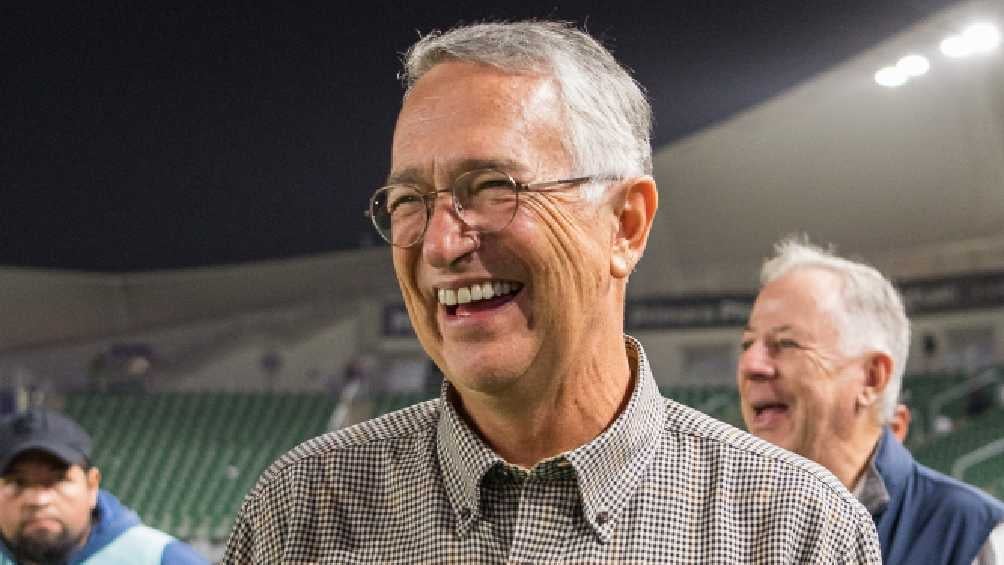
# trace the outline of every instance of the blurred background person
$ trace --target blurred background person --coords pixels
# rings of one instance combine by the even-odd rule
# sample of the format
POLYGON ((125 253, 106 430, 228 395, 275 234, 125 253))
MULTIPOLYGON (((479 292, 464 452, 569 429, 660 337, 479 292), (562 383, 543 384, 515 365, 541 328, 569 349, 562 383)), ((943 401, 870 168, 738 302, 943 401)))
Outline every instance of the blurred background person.
POLYGON ((911 455, 894 437, 894 426, 905 436, 907 426, 897 421, 897 400, 909 345, 909 325, 900 296, 887 279, 870 266, 840 258, 796 238, 789 238, 776 245, 776 256, 763 264, 760 289, 743 335, 737 378, 743 419, 751 433, 823 465, 835 475, 874 516, 885 563, 999 563, 1004 557, 1004 504, 977 489, 916 463, 911 455))
POLYGON ((0 564, 86 563, 96 565, 129 564, 187 565, 208 563, 189 546, 164 533, 142 524, 134 512, 123 506, 109 493, 100 489, 101 473, 90 463, 91 439, 75 422, 60 414, 39 408, 4 418, 0 427, 0 564))

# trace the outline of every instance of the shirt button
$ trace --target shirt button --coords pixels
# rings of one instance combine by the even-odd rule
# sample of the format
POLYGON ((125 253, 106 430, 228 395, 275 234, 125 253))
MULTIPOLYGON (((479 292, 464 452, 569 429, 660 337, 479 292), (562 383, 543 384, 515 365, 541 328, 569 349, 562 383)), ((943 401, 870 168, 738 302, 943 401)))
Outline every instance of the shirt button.
POLYGON ((604 511, 599 511, 596 515, 595 519, 598 524, 602 526, 609 521, 609 516, 608 512, 604 511))
POLYGON ((471 510, 467 508, 461 508, 459 512, 461 519, 465 520, 469 518, 471 514, 471 510))

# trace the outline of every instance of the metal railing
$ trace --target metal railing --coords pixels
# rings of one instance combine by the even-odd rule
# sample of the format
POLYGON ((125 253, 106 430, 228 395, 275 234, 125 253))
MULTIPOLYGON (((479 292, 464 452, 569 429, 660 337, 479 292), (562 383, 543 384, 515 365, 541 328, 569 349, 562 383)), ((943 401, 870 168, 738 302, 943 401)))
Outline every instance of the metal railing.
POLYGON ((982 387, 1000 383, 1002 379, 1001 372, 995 365, 983 369, 974 376, 957 385, 946 390, 932 397, 928 404, 929 410, 927 415, 928 419, 928 430, 936 430, 936 420, 941 414, 948 403, 967 396, 972 392, 982 387))
POLYGON ((966 471, 970 468, 987 460, 1002 454, 1004 454, 1004 438, 1000 438, 990 443, 984 445, 958 458, 953 465, 951 471, 952 476, 962 481, 966 471))

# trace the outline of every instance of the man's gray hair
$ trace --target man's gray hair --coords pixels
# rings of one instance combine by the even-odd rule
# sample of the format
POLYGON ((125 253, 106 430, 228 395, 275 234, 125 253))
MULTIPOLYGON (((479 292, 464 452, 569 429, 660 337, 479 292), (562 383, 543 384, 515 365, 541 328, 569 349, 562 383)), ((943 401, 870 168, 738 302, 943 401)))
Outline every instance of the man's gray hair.
POLYGON ((836 275, 842 282, 841 305, 832 312, 840 334, 844 352, 851 355, 862 353, 868 349, 879 350, 889 355, 893 362, 891 375, 882 397, 880 406, 883 423, 891 420, 897 403, 909 348, 910 327, 900 295, 889 280, 871 266, 839 257, 808 242, 806 238, 794 236, 784 239, 775 246, 775 256, 764 263, 761 272, 761 284, 765 285, 796 269, 809 268, 824 269, 836 275))
POLYGON ((458 27, 444 33, 434 32, 420 39, 405 55, 403 78, 409 91, 424 74, 438 64, 449 61, 468 62, 492 66, 505 72, 539 74, 552 78, 558 87, 563 107, 565 148, 572 160, 575 175, 608 175, 628 177, 652 173, 650 134, 652 118, 650 106, 640 86, 603 46, 590 36, 566 22, 523 21, 484 23, 458 27))

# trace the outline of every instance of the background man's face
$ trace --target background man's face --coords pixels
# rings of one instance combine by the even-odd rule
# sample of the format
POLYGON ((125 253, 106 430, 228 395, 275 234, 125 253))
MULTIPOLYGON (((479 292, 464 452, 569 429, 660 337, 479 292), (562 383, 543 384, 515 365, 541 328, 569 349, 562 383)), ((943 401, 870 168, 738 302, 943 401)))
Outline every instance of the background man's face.
POLYGON ((98 492, 99 474, 95 468, 85 471, 78 465, 68 467, 51 456, 40 452, 26 452, 11 463, 0 480, 0 531, 5 539, 13 545, 17 554, 29 559, 46 562, 60 558, 83 542, 89 532, 92 512, 98 492))
POLYGON ((839 304, 839 280, 831 273, 816 269, 797 269, 764 286, 755 302, 743 340, 744 350, 740 357, 737 377, 743 418, 750 432, 777 445, 826 465, 827 457, 840 456, 834 447, 849 437, 856 408, 854 399, 864 385, 865 374, 861 362, 843 353, 838 328, 833 319, 833 308, 839 304))
MULTIPOLYGON (((605 323, 594 306, 613 296, 609 265, 615 216, 602 220, 596 204, 585 202, 577 188, 553 194, 521 194, 519 209, 511 224, 501 233, 473 235, 452 210, 451 196, 440 195, 423 242, 407 249, 394 248, 394 266, 416 332, 425 349, 460 390, 501 391, 536 374, 538 384, 561 371, 561 364, 572 357, 590 328, 605 323), (437 302, 436 290, 492 280, 513 282, 519 291, 504 303, 449 309, 437 302)), ((488 163, 524 182, 565 178, 572 172, 562 140, 561 112, 554 84, 537 76, 505 74, 487 66, 450 62, 435 66, 416 84, 405 101, 395 130, 391 176, 407 175, 424 190, 448 188, 458 175, 488 163)))

